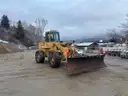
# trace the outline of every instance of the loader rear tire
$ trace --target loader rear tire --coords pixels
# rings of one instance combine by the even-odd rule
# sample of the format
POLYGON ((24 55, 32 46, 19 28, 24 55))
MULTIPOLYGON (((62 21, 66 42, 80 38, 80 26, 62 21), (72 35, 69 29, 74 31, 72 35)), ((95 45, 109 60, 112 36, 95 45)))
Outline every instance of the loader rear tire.
POLYGON ((44 63, 45 57, 45 56, 43 51, 37 51, 35 54, 35 59, 37 63, 44 63))
POLYGON ((61 63, 61 56, 59 52, 49 52, 48 57, 49 64, 51 68, 59 68, 61 63))

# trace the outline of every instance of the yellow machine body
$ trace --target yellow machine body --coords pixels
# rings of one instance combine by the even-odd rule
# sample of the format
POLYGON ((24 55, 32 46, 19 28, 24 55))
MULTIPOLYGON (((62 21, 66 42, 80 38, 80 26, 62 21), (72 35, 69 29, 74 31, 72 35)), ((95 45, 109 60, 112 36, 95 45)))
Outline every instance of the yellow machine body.
POLYGON ((79 55, 78 54, 75 49, 71 46, 72 44, 73 43, 65 42, 61 42, 60 40, 60 36, 59 32, 55 30, 50 30, 52 31, 47 31, 45 34, 45 41, 39 42, 38 45, 38 50, 35 55, 35 60, 36 58, 37 63, 41 63, 44 62, 46 56, 48 59, 49 65, 53 68, 58 68, 63 61, 66 61, 67 63, 66 65, 68 72, 72 74, 73 73, 79 73, 88 71, 93 70, 99 68, 97 69, 104 67, 105 67, 104 64, 104 56, 103 54, 94 56, 85 56, 87 55, 81 57, 81 56, 76 56, 76 54, 79 55))

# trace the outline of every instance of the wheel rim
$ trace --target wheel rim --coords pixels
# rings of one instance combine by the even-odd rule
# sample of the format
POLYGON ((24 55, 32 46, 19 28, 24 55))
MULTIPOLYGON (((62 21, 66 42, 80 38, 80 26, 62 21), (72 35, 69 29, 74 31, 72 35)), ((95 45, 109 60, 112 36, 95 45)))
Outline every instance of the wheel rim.
POLYGON ((40 55, 38 54, 36 54, 36 58, 38 62, 40 59, 40 55))
POLYGON ((54 63, 54 58, 52 57, 50 61, 50 64, 53 65, 54 63))

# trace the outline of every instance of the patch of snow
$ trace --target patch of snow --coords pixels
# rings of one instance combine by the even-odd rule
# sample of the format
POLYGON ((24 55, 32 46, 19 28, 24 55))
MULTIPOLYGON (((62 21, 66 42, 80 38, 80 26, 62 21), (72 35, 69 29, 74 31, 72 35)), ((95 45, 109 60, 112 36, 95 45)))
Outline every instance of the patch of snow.
POLYGON ((8 42, 0 39, 0 43, 8 43, 8 42))
POLYGON ((92 44, 94 42, 88 42, 84 43, 78 43, 74 45, 81 46, 88 46, 92 44))

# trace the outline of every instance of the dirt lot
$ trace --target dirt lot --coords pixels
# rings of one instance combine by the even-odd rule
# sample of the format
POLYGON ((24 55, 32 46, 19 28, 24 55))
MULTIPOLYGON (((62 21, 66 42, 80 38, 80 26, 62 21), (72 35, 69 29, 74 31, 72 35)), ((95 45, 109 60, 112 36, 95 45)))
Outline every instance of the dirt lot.
POLYGON ((34 51, 29 51, 31 52, 22 52, 14 54, 12 54, 0 55, 0 96, 51 96, 128 96, 128 60, 122 59, 115 57, 106 57, 105 61, 107 65, 107 68, 95 72, 85 73, 78 76, 72 77, 67 76, 65 70, 60 68, 56 70, 54 69, 49 68, 48 64, 36 64, 34 58, 34 51))

